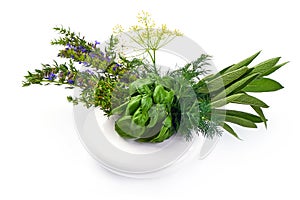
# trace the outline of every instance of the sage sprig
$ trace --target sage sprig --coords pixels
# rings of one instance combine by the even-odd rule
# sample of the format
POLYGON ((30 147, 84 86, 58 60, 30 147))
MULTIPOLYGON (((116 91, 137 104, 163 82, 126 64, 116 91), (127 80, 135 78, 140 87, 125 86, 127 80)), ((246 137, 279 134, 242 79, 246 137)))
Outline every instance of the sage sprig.
MULTIPOLYGON (((260 53, 259 52, 236 64, 226 68, 219 73, 211 77, 207 80, 201 82, 202 85, 198 88, 198 91, 211 90, 211 105, 213 112, 218 114, 221 109, 218 108, 230 103, 249 105, 255 111, 257 115, 252 114, 239 111, 226 110, 222 110, 221 114, 224 115, 224 121, 251 128, 257 128, 256 124, 263 122, 267 127, 267 120, 264 115, 262 108, 268 108, 269 106, 261 100, 247 93, 252 92, 270 92, 279 90, 284 87, 276 81, 266 77, 274 72, 287 63, 278 64, 280 58, 278 57, 267 60, 252 67, 248 67, 252 62, 260 53), (220 85, 215 84, 219 78, 223 81, 224 88, 220 89, 220 85)), ((218 123, 227 131, 237 137, 237 135, 229 125, 223 122, 218 123)))

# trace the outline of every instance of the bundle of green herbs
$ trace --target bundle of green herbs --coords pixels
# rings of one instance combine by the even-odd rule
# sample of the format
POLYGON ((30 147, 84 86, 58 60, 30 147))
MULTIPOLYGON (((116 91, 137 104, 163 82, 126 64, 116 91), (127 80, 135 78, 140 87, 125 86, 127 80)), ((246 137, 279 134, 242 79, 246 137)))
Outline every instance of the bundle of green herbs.
POLYGON ((177 69, 162 74, 156 59, 157 51, 171 42, 174 38, 183 36, 178 30, 169 30, 165 24, 157 27, 148 13, 143 12, 138 15, 139 25, 131 26, 127 32, 119 25, 115 27, 114 33, 101 49, 98 41, 88 42, 81 35, 63 27, 54 28, 61 36, 50 43, 63 47, 58 53, 58 57, 67 59, 67 62, 60 64, 54 60, 53 64, 42 64, 42 69, 37 69, 25 76, 22 86, 39 85, 65 85, 67 89, 80 88, 81 94, 76 97, 67 96, 67 100, 75 104, 82 103, 88 108, 92 106, 100 108, 106 116, 117 115, 118 117, 115 123, 115 130, 121 137, 142 142, 156 143, 165 141, 173 135, 178 133, 188 140, 192 138, 194 133, 200 133, 209 138, 220 136, 224 130, 238 138, 237 133, 231 128, 230 123, 250 128, 256 128, 258 123, 263 123, 267 127, 267 120, 262 110, 269 106, 261 100, 249 94, 250 93, 275 91, 284 88, 278 82, 267 77, 287 63, 278 64, 280 58, 278 57, 267 60, 251 67, 250 65, 260 52, 253 55, 214 74, 209 74, 210 56, 203 54, 197 59, 177 69), (135 50, 136 56, 127 56, 120 47, 124 46, 117 35, 124 34, 139 48, 135 50), (250 106, 255 114, 237 110, 225 109, 225 104, 242 104, 250 106))

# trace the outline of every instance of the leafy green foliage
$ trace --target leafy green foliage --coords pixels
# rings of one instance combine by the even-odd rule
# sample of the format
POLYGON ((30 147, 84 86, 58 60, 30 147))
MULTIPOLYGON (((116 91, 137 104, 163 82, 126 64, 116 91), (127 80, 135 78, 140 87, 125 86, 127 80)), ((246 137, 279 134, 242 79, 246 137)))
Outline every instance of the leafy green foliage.
POLYGON ((284 87, 281 84, 274 80, 267 78, 262 78, 260 79, 254 80, 250 83, 244 88, 243 89, 244 92, 267 92, 276 91, 281 89, 284 87))
POLYGON ((168 88, 165 88, 154 79, 152 78, 147 78, 143 79, 139 79, 130 84, 129 88, 130 92, 130 99, 124 104, 127 106, 122 105, 113 109, 111 114, 118 114, 122 116, 116 121, 116 129, 115 129, 120 136, 126 135, 136 139, 137 141, 144 142, 150 142, 152 143, 161 142, 168 138, 176 132, 172 124, 172 105, 175 99, 174 91, 168 88))
POLYGON ((234 136, 238 138, 238 136, 235 132, 226 122, 233 123, 242 126, 252 128, 256 128, 256 123, 260 123, 263 122, 267 128, 267 120, 263 112, 262 108, 268 108, 269 106, 261 100, 248 94, 248 92, 268 92, 280 90, 284 87, 276 81, 265 77, 271 74, 286 64, 288 63, 277 64, 280 58, 278 57, 267 60, 252 67, 247 66, 259 55, 260 51, 238 63, 230 66, 222 70, 217 74, 211 75, 206 77, 197 83, 196 91, 202 95, 205 94, 209 94, 211 98, 210 105, 212 109, 212 115, 217 115, 216 119, 223 119, 217 123, 225 130, 234 136), (219 109, 229 103, 248 105, 258 114, 258 116, 240 111, 219 109))

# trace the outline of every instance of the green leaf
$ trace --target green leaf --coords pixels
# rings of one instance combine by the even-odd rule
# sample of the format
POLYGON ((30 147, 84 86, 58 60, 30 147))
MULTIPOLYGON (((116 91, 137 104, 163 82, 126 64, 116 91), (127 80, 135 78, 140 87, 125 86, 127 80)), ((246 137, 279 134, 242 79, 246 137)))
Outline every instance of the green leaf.
POLYGON ((258 79, 254 80, 245 87, 244 86, 243 91, 248 92, 267 92, 276 91, 281 89, 284 87, 281 84, 274 80, 267 78, 260 78, 262 79, 258 79))
POLYGON ((157 85, 155 88, 154 92, 153 93, 153 98, 154 102, 158 104, 162 104, 165 100, 166 95, 167 97, 167 92, 162 85, 157 85))
POLYGON ((136 95, 138 96, 131 97, 131 98, 127 106, 126 111, 126 115, 130 115, 134 114, 134 113, 140 105, 141 99, 141 95, 136 95))
POLYGON ((207 86, 210 92, 216 91, 217 90, 237 80, 238 79, 248 71, 248 68, 246 67, 242 67, 242 68, 232 71, 231 71, 220 76, 215 79, 212 80, 207 83, 207 86))
POLYGON ((145 125, 149 118, 148 112, 143 112, 141 108, 138 108, 132 117, 132 121, 136 124, 140 126, 145 126, 145 125))
POLYGON ((270 107, 265 103, 257 98, 244 93, 240 93, 238 94, 237 94, 227 97, 227 101, 230 103, 235 103, 240 104, 251 105, 266 108, 270 107))
POLYGON ((264 121, 260 118, 260 117, 253 114, 241 111, 231 110, 220 109, 216 109, 211 112, 218 114, 223 114, 227 115, 234 116, 246 119, 251 121, 255 123, 259 123, 264 121))
POLYGON ((261 76, 267 76, 271 74, 280 68, 290 62, 285 62, 281 64, 280 64, 270 68, 270 69, 266 71, 259 76, 263 77, 261 76))
POLYGON ((225 121, 233 123, 244 127, 253 128, 257 128, 256 124, 253 122, 247 119, 242 118, 237 116, 233 116, 227 115, 225 117, 225 121))
POLYGON ((111 113, 113 114, 111 115, 119 115, 123 113, 123 111, 124 113, 129 102, 125 102, 125 103, 113 109, 112 109, 111 113))
POLYGON ((229 67, 224 69, 220 71, 220 74, 224 74, 225 72, 227 73, 231 71, 233 71, 242 67, 247 66, 259 55, 261 51, 258 52, 242 61, 229 67))
POLYGON ((277 64, 280 59, 280 57, 275 57, 277 58, 273 58, 260 63, 257 65, 253 67, 253 72, 252 70, 251 74, 260 73, 258 74, 263 74, 267 72, 273 67, 277 64))
POLYGON ((142 96, 141 103, 141 107, 143 112, 147 112, 152 106, 153 105, 152 98, 149 96, 144 96, 143 98, 142 96))
POLYGON ((171 136, 173 134, 171 130, 172 124, 172 120, 171 116, 169 116, 164 120, 163 125, 163 126, 160 131, 158 135, 149 142, 151 142, 155 143, 164 141, 165 140, 171 136))
POLYGON ((215 101, 225 96, 229 96, 232 93, 236 91, 238 91, 242 89, 246 86, 258 76, 260 74, 253 74, 248 76, 234 83, 228 87, 224 90, 222 91, 211 100, 214 101, 215 101))
POLYGON ((229 96, 225 98, 220 99, 211 103, 211 107, 214 108, 222 107, 223 106, 229 103, 234 103, 241 104, 250 105, 267 108, 270 107, 262 101, 254 97, 244 93, 237 93, 239 94, 234 94, 229 96))
POLYGON ((153 81, 151 79, 147 78, 142 78, 144 79, 139 79, 133 82, 129 85, 129 91, 130 95, 132 95, 138 91, 140 92, 145 90, 145 86, 153 84, 153 81))
POLYGON ((115 122, 115 129, 120 135, 121 136, 127 138, 134 138, 139 137, 144 133, 145 129, 145 127, 137 124, 132 121, 132 117, 130 116, 124 116, 120 118, 115 122))
POLYGON ((162 104, 156 104, 155 106, 151 107, 150 111, 149 109, 149 114, 150 120, 148 126, 147 124, 147 128, 151 128, 155 126, 158 122, 163 120, 167 115, 167 113, 166 106, 162 104))
POLYGON ((231 134, 238 139, 241 140, 237 134, 228 124, 224 123, 223 123, 221 127, 225 129, 223 130, 225 130, 231 134))
POLYGON ((265 117, 263 112, 261 108, 257 106, 252 106, 254 105, 251 106, 260 117, 263 121, 266 128, 267 128, 267 119, 265 117))
POLYGON ((166 92, 164 89, 165 88, 161 85, 157 85, 155 88, 155 89, 153 93, 153 97, 154 103, 158 103, 157 104, 162 102, 166 92))

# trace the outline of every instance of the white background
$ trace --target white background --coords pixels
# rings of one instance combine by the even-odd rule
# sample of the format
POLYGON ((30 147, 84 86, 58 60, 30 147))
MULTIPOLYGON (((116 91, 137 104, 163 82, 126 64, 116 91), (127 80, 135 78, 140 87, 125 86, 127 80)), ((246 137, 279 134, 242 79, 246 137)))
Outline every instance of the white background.
POLYGON ((243 1, 216 1, 212 0, 198 1, 133 1, 127 0, 119 1, 105 0, 64 1, 60 0, 44 1, 10 1, 0 2, 0 46, 1 72, 0 83, 1 91, 0 106, 1 125, 0 134, 0 199, 6 200, 17 199, 60 199, 125 199, 220 199, 290 199, 299 199, 300 165, 299 101, 297 97, 299 90, 299 79, 298 74, 300 66, 299 55, 300 36, 299 23, 300 15, 298 1, 287 0, 283 1, 265 1, 261 0, 243 1), (55 35, 51 27, 62 24, 82 33, 89 39, 103 41, 110 35, 112 27, 118 23, 126 26, 134 24, 137 12, 142 10, 150 11, 158 23, 164 23, 179 29, 203 47, 209 54, 214 56, 214 63, 221 69, 250 55, 259 50, 263 50, 259 61, 272 57, 282 56, 282 60, 292 62, 271 76, 284 85, 286 89, 270 94, 259 96, 271 106, 266 112, 270 124, 266 131, 261 125, 258 130, 237 129, 244 141, 239 141, 228 135, 224 135, 212 154, 203 161, 196 161, 174 173, 152 180, 137 180, 117 176, 103 169, 90 157, 81 144, 74 128, 72 106, 64 97, 72 92, 56 87, 39 87, 21 88, 22 76, 29 70, 40 67, 40 63, 50 62, 57 54, 57 48, 49 46, 49 42, 55 35))

